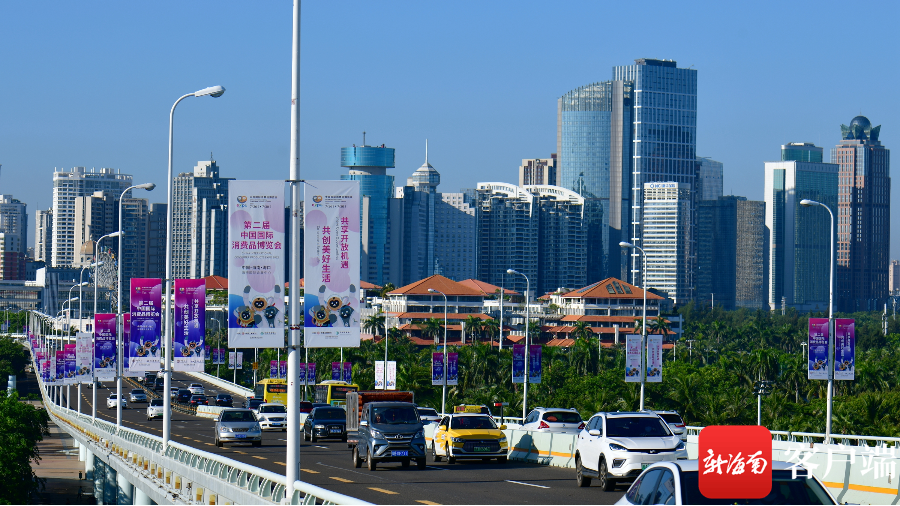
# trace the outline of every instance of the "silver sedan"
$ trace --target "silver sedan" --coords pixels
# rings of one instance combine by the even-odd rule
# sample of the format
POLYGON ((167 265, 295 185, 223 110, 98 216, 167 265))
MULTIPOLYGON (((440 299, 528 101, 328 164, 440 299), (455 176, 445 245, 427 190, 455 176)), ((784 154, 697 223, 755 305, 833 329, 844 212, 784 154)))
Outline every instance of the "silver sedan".
POLYGON ((240 408, 229 408, 221 411, 215 423, 215 445, 222 448, 226 442, 231 443, 250 443, 254 446, 261 446, 262 434, 261 427, 256 416, 250 409, 240 408))

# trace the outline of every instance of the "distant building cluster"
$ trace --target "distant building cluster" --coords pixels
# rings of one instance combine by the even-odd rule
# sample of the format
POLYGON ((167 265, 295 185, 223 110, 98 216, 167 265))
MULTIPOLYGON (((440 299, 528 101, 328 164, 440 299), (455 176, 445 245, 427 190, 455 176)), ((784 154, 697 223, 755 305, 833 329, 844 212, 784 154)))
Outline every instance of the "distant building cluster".
MULTIPOLYGON (((879 310, 890 296, 900 296, 900 262, 889 259, 890 209, 889 150, 879 142, 880 128, 861 115, 842 127, 827 161, 822 147, 800 141, 782 144, 780 159, 763 163, 764 201, 723 193, 724 164, 697 154, 698 70, 678 67, 673 60, 639 59, 631 65, 613 67, 610 78, 575 88, 558 97, 556 151, 543 158, 522 158, 515 184, 501 181, 515 178, 513 164, 506 175, 494 172, 457 193, 440 193, 441 174, 429 161, 427 140, 424 163, 400 183, 395 178, 395 148, 362 144, 341 148, 342 180, 359 181, 361 199, 361 279, 379 286, 407 287, 431 277, 501 287, 549 304, 574 304, 561 295, 608 279, 605 290, 646 288, 659 298, 658 309, 694 302, 727 308, 823 310, 828 306, 830 262, 834 256, 837 311, 879 310), (506 274, 512 268, 527 277, 506 274)), ((167 226, 167 206, 124 192, 134 178, 115 169, 54 169, 51 208, 36 211, 33 249, 27 246, 29 216, 25 204, 9 195, 0 195, 0 280, 7 289, 6 305, 52 309, 67 298, 67 289, 92 275, 79 273, 104 257, 122 263, 125 287, 132 277, 165 277, 166 239, 173 237, 173 277, 227 276, 228 181, 212 157, 175 177, 171 229, 167 226), (121 252, 117 240, 97 241, 119 228, 119 210, 125 235, 121 252)), ((489 311, 490 297, 478 303, 478 312, 489 311)))

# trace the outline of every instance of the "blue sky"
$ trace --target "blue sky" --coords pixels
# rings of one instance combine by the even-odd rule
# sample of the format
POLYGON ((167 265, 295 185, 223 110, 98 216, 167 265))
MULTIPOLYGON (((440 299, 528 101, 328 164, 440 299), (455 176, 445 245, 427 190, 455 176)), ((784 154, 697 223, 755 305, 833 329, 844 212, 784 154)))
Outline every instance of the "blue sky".
MULTIPOLYGON (((900 147, 897 99, 897 4, 818 2, 483 2, 411 2, 307 1, 302 8, 301 169, 303 178, 336 179, 341 173, 339 147, 361 143, 364 129, 369 144, 386 144, 397 149, 396 179, 401 182, 423 162, 425 138, 429 139, 429 160, 442 175, 441 191, 457 191, 483 180, 515 182, 521 158, 547 157, 556 147, 556 98, 574 87, 611 78, 611 68, 644 57, 671 59, 699 70, 698 153, 725 163, 725 193, 763 199, 763 162, 776 159, 784 142, 812 142, 828 150, 840 140, 840 126, 861 112, 882 129, 881 141, 889 148, 900 147)), ((30 216, 50 206, 53 167, 113 167, 134 175, 135 183, 154 182, 161 186, 146 197, 164 203, 169 108, 179 96, 217 83, 228 88, 222 99, 190 98, 176 112, 175 169, 184 172, 213 153, 225 176, 248 179, 287 179, 289 166, 291 0, 252 2, 182 0, 151 2, 59 2, 7 1, 0 3, 0 190, 28 203, 30 216)), ((900 205, 892 208, 893 224, 900 224, 900 205)), ((892 241, 892 258, 900 258, 900 243, 892 241)))

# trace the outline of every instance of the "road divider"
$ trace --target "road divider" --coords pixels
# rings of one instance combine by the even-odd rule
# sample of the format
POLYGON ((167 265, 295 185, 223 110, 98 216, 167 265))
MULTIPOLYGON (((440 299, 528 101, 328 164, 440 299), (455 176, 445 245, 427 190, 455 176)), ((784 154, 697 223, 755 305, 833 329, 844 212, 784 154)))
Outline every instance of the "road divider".
POLYGON ((246 388, 228 381, 224 380, 203 372, 186 372, 186 374, 231 393, 239 395, 245 398, 253 397, 254 393, 252 390, 246 388))

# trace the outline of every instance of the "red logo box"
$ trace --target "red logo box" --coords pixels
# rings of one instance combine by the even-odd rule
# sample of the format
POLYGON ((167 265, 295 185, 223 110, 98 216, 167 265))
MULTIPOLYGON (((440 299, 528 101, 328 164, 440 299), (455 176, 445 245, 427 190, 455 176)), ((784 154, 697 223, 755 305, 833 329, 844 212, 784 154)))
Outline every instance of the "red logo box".
POLYGON ((757 499, 765 497, 770 493, 772 485, 772 439, 770 431, 761 426, 709 426, 700 431, 698 462, 700 492, 706 497, 712 499, 757 499))

